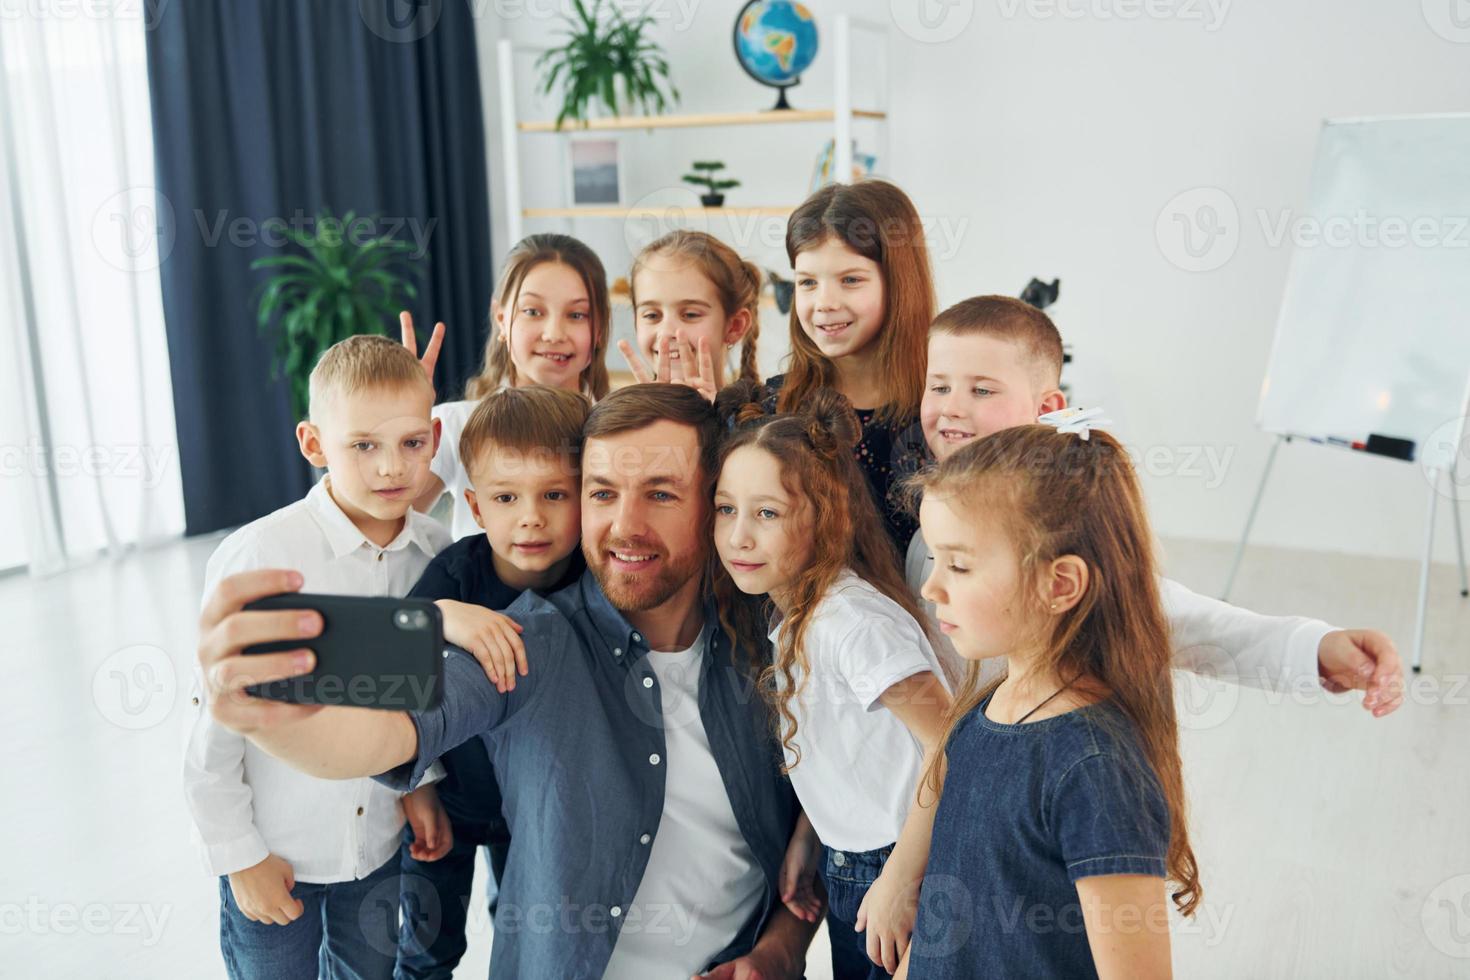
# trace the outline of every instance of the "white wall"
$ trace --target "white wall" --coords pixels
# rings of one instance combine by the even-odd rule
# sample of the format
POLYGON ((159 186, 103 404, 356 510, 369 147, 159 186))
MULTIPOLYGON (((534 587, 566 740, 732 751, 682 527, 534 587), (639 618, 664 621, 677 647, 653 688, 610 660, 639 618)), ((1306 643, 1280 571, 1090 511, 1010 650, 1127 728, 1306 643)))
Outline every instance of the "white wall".
MULTIPOLYGON (((892 2, 894 10, 928 9, 929 27, 907 14, 899 25, 884 2, 812 3, 828 44, 791 100, 802 108, 830 104, 831 15, 844 8, 890 27, 891 115, 886 145, 878 128, 859 128, 859 143, 880 153, 879 171, 907 188, 929 225, 941 304, 986 291, 1015 294, 1032 275, 1062 277, 1062 299, 1052 312, 1078 358, 1072 379, 1079 401, 1107 406, 1120 435, 1139 451, 1156 529, 1163 535, 1232 539, 1239 534, 1272 439, 1254 428, 1255 406, 1286 275, 1290 244, 1272 245, 1269 233, 1302 207, 1318 124, 1325 117, 1465 111, 1470 30, 1456 34, 1449 18, 1452 0, 1389 4, 1358 0, 1242 4, 1223 0, 971 0, 892 2), (1179 193, 1203 187, 1228 196, 1241 217, 1218 241, 1229 259, 1210 271, 1188 272, 1170 260, 1183 255, 1167 208, 1179 193)), ((1414 465, 1294 443, 1281 452, 1253 540, 1296 547, 1409 557, 1421 549, 1426 482, 1414 465)), ((629 201, 668 192, 691 159, 715 155, 746 183, 729 203, 794 203, 806 194, 813 159, 828 130, 796 126, 624 135, 629 201)), ((735 6, 658 0, 663 43, 687 111, 761 108, 773 94, 744 76, 729 47, 735 6)), ((502 36, 549 44, 558 25, 535 12, 557 6, 549 0, 479 22, 497 255, 506 250, 494 41, 502 36)), ((525 204, 561 204, 562 168, 555 136, 524 143, 525 204)), ((642 229, 583 220, 570 229, 600 250, 612 276, 623 274, 642 229)), ((774 228, 709 229, 741 235, 737 246, 765 265, 783 266, 779 221, 774 228)), ((772 364, 784 348, 784 323, 766 322, 763 363, 772 364)), ((871 44, 856 59, 862 85, 883 86, 871 44)), ((1442 507, 1437 557, 1454 560, 1447 516, 1442 507)), ((521 114, 546 117, 550 106, 522 97, 521 114)), ((528 90, 534 74, 527 58, 518 75, 528 90)))

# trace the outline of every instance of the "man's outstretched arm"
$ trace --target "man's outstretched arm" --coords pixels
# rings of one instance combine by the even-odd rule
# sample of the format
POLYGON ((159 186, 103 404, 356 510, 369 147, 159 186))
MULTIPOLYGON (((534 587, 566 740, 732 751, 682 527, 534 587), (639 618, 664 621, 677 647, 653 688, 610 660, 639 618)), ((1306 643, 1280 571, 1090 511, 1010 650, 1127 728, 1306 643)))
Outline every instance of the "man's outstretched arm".
POLYGON ((364 708, 296 705, 253 697, 244 690, 251 685, 310 673, 314 665, 313 653, 305 648, 271 654, 243 655, 242 648, 259 643, 309 639, 322 632, 322 616, 311 610, 245 611, 242 607, 258 598, 301 589, 302 575, 288 570, 255 570, 224 578, 206 602, 200 621, 199 659, 209 710, 218 723, 249 738, 261 748, 307 774, 323 778, 349 778, 381 774, 417 757, 418 732, 408 713, 364 708))

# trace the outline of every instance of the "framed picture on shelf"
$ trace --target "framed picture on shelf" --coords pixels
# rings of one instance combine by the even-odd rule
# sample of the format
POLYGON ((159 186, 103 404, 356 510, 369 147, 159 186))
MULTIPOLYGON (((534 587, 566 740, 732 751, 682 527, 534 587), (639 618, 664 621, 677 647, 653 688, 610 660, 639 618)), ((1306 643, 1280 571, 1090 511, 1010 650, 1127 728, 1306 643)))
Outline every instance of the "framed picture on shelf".
POLYGON ((619 141, 614 138, 595 136, 572 136, 567 141, 568 165, 568 198, 573 206, 620 205, 624 196, 619 141))

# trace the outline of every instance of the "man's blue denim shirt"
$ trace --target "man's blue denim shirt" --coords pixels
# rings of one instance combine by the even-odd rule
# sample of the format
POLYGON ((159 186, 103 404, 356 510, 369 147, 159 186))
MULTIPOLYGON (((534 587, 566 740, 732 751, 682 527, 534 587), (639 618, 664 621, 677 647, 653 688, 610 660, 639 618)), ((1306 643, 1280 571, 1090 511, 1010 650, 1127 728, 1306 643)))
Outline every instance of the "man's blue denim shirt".
MULTIPOLYGON (((663 809, 666 753, 659 682, 646 658, 648 644, 606 597, 590 570, 576 583, 545 598, 528 591, 504 612, 521 624, 531 672, 506 694, 497 692, 474 657, 453 647, 445 654, 443 700, 435 710, 411 713, 418 735, 418 758, 376 778, 402 792, 412 788, 435 758, 471 737, 483 737, 500 782, 512 841, 496 913, 490 978, 594 978, 602 976, 644 873, 663 809)), ((779 901, 778 873, 795 823, 797 804, 789 782, 779 771, 780 756, 769 714, 742 653, 738 658, 709 605, 704 628, 708 640, 699 685, 699 711, 736 820, 765 877, 767 893, 759 911, 725 950, 711 951, 711 965, 748 953, 779 901)))

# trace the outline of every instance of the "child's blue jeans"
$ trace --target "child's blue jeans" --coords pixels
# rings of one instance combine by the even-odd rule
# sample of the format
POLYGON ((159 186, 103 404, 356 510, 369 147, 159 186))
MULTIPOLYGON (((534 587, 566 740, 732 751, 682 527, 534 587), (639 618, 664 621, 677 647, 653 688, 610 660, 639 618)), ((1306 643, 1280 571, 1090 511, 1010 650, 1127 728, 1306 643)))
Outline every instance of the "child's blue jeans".
POLYGON ((220 877, 220 944, 228 975, 234 980, 318 980, 318 976, 338 980, 392 980, 398 938, 399 856, 396 852, 386 863, 361 880, 322 884, 297 882, 290 893, 304 905, 303 915, 286 925, 264 924, 246 918, 236 905, 227 875, 220 877))
POLYGON ((876 881, 893 849, 893 845, 866 852, 837 851, 823 844, 817 867, 828 896, 827 922, 832 955, 833 980, 890 980, 887 971, 869 959, 866 950, 866 935, 855 930, 858 909, 872 884, 876 881))

